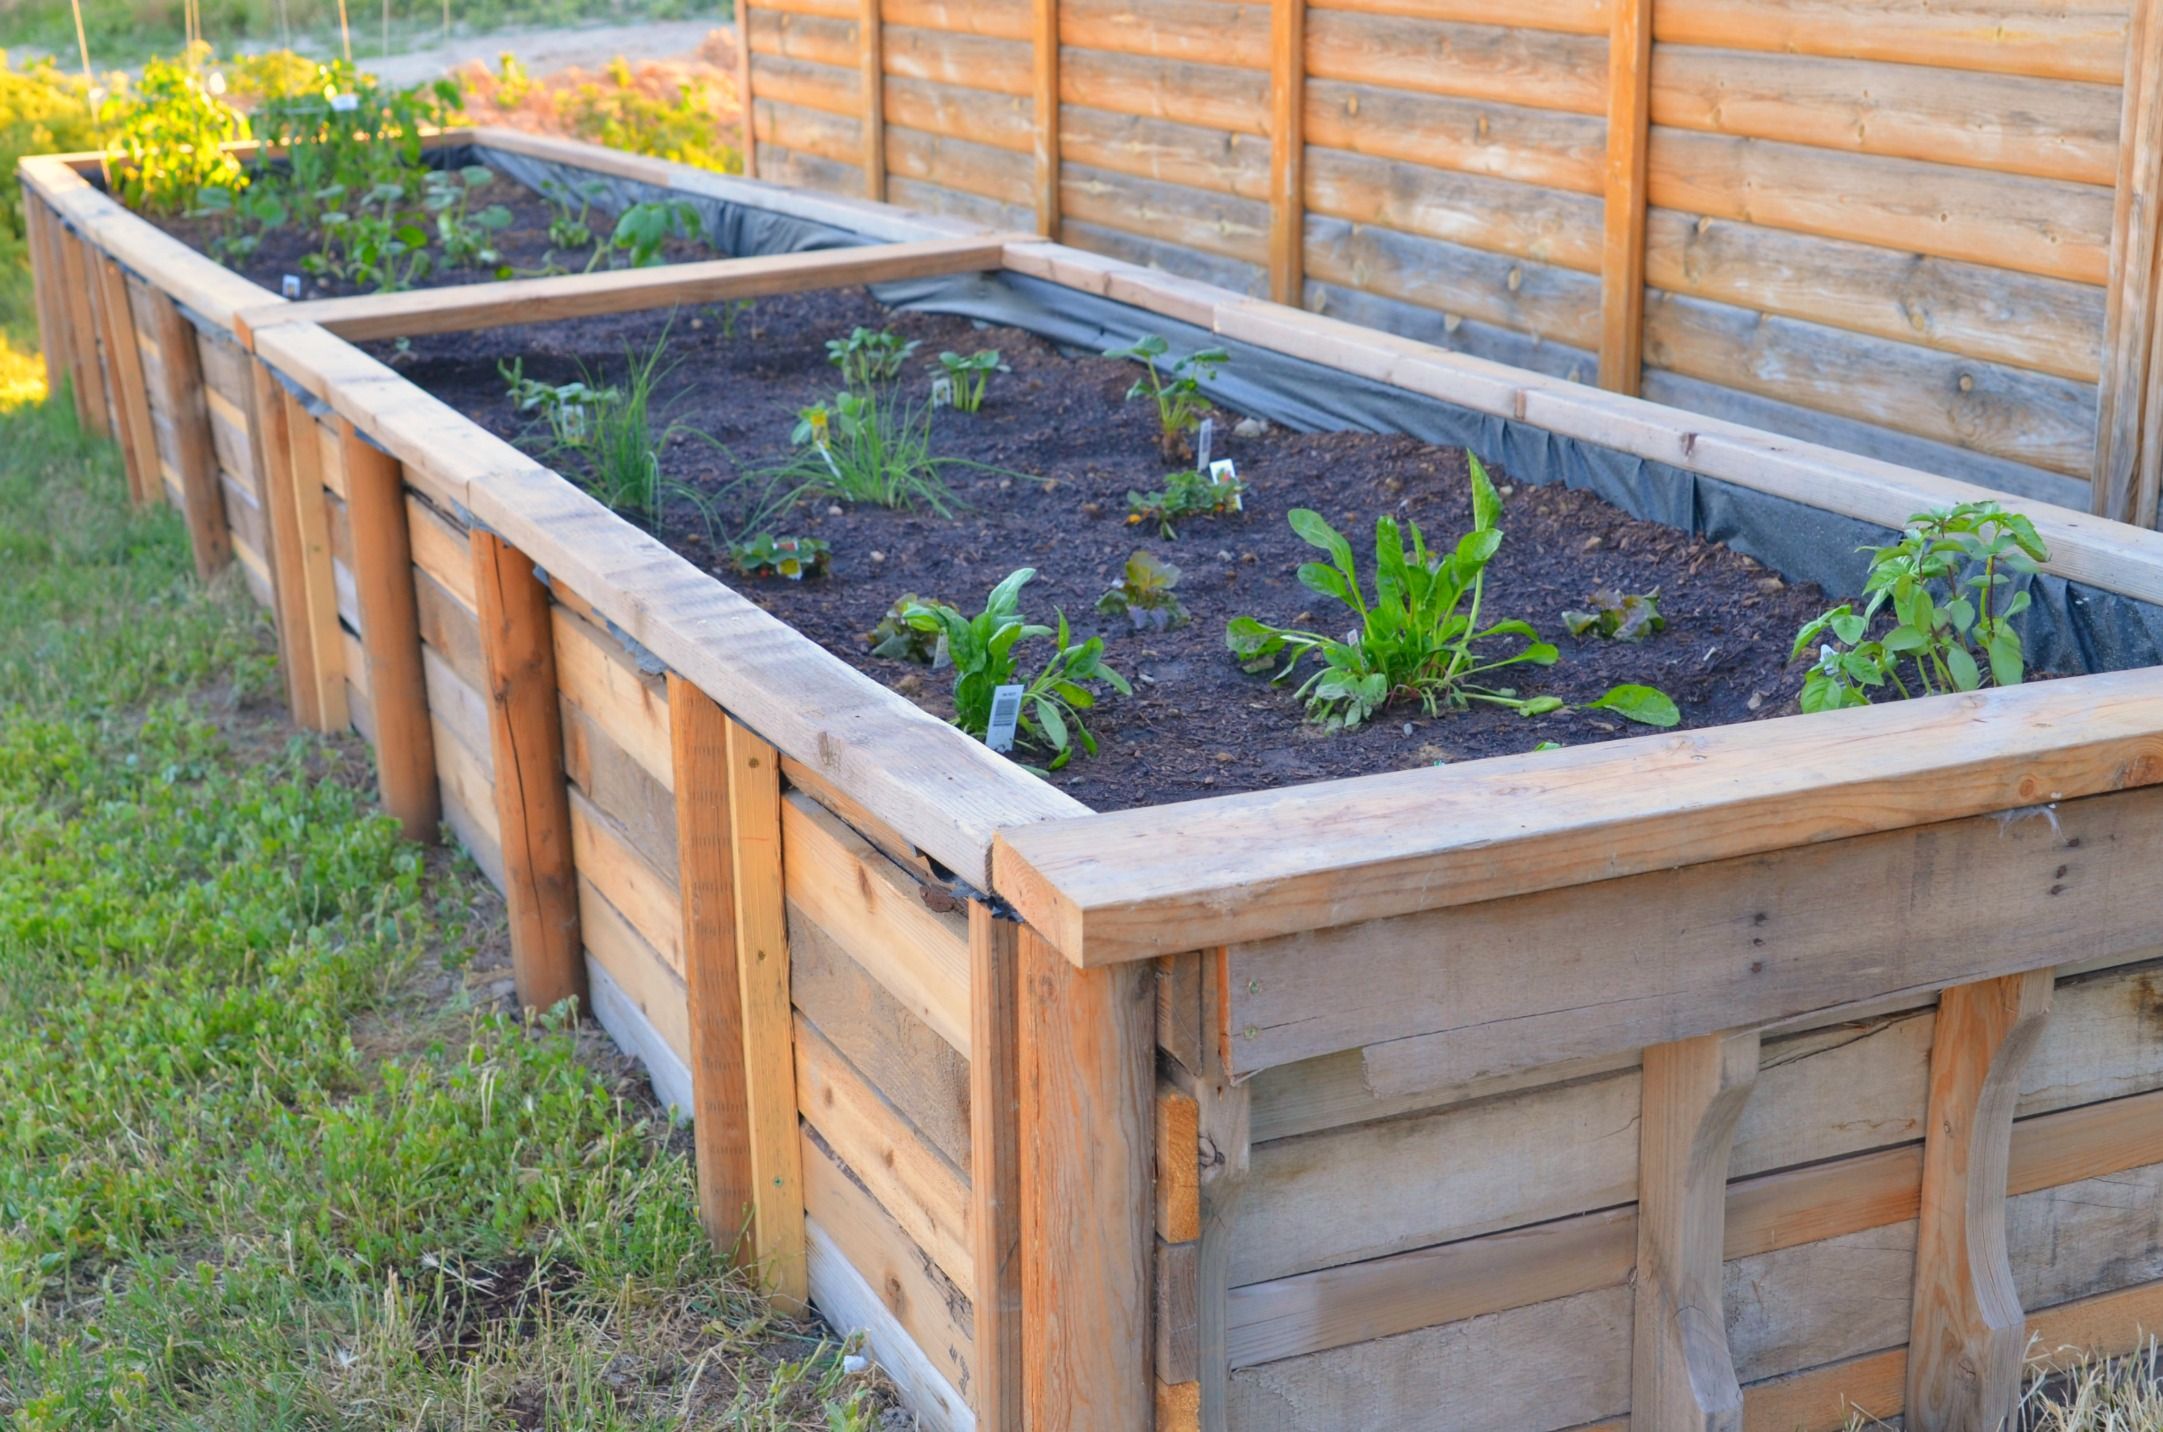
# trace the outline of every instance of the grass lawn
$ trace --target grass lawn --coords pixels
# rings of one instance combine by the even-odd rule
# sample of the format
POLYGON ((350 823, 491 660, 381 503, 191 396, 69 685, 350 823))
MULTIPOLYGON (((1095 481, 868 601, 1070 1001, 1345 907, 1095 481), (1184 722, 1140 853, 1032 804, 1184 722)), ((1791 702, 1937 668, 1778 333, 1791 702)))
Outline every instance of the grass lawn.
POLYGON ((129 513, 115 448, 79 436, 66 400, 44 402, 18 250, 0 249, 0 988, 0 1413, 16 1428, 867 1428, 883 1425, 889 1400, 815 1329, 781 1321, 708 1249, 696 1219, 688 1145, 599 1035, 506 1014, 501 903, 462 856, 405 844, 375 808, 364 747, 289 732, 264 619, 236 583, 198 587, 175 513, 129 513))

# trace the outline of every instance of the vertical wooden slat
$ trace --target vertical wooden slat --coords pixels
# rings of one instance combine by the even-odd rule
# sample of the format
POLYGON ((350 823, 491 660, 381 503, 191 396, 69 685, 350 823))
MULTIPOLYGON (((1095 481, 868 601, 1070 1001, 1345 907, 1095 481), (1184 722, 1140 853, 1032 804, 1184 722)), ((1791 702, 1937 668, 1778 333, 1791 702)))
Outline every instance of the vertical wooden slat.
POLYGON ((1252 1140, 1248 1085, 1234 1082, 1230 1070, 1230 971, 1228 951, 1218 948, 1200 953, 1203 1077, 1196 1081, 1199 1169, 1199 1244, 1196 1307, 1196 1367, 1200 1384, 1196 1420, 1208 1432, 1228 1432, 1230 1364, 1228 1326, 1233 1224, 1246 1187, 1252 1140))
POLYGON ((2163 0, 2136 0, 2130 17, 2108 283, 2102 378, 2098 390, 2097 441, 2091 480, 2091 509, 2098 515, 2131 522, 2139 509, 2139 475, 2158 293, 2159 229, 2163 229, 2163 64, 2148 63, 2148 53, 2163 26, 2163 0))
POLYGON ((1272 0, 1272 94, 1269 264, 1271 297, 1279 303, 1297 306, 1303 304, 1304 168, 1304 138, 1303 129, 1306 62, 1304 37, 1306 0, 1272 0))
POLYGON ((1904 1424, 1913 1432, 1995 1432, 2013 1413, 2017 1399, 2028 1333, 2007 1254, 2005 1212, 2011 1138, 2023 1067, 2040 1039, 2053 996, 2053 972, 2047 969, 1946 989, 1941 996, 1932 1046, 1904 1424))
POLYGON ((1640 388, 1645 270, 1645 212, 1653 0, 1611 0, 1602 274, 1602 318, 1598 376, 1602 387, 1634 396, 1640 388))
POLYGON ((699 688, 673 671, 667 677, 684 969, 687 992, 693 1098, 693 1134, 701 1217, 710 1238, 721 1250, 756 1249, 755 1223, 750 1240, 745 1238, 753 1204, 747 1077, 730 827, 730 777, 726 713, 699 688))
POLYGON ((476 529, 469 534, 480 632, 488 672, 493 783, 499 824, 515 983, 522 1006, 544 1010, 569 996, 585 1001, 586 990, 548 593, 529 558, 488 531, 476 529))
POLYGON ((339 424, 352 547, 353 578, 359 610, 361 648, 366 663, 380 797, 409 840, 434 841, 441 818, 440 792, 425 679, 403 471, 397 459, 364 439, 348 420, 339 424))
POLYGON ((756 178, 758 171, 753 119, 754 107, 750 37, 752 0, 735 0, 735 20, 737 51, 737 81, 739 92, 738 114, 740 118, 741 140, 740 148, 744 175, 756 178))
POLYGON ((283 391, 289 449, 286 471, 289 478, 302 611, 308 627, 311 658, 309 675, 315 687, 313 730, 344 731, 350 722, 343 664, 343 645, 328 520, 327 495, 322 472, 322 439, 315 416, 297 392, 283 391))
POLYGON ((57 298, 64 285, 63 267, 50 239, 51 211, 26 183, 21 186, 26 239, 33 271, 33 298, 39 326, 39 341, 49 389, 57 389, 69 368, 65 326, 57 298))
POLYGON ((113 400, 123 448, 132 500, 138 505, 148 505, 164 498, 154 428, 126 276, 115 261, 101 255, 96 260, 98 286, 102 301, 113 400))
POLYGON ((256 455, 259 496, 262 504, 268 551, 264 554, 271 576, 274 615, 289 702, 296 724, 308 729, 323 729, 315 673, 314 632, 307 605, 301 529, 291 468, 290 416, 281 383, 265 364, 250 364, 254 415, 257 428, 251 447, 256 455))
POLYGON ((73 361, 74 395, 78 419, 85 430, 101 436, 109 435, 106 398, 98 347, 96 318, 88 278, 87 246, 79 236, 62 228, 58 230, 69 324, 73 335, 71 350, 73 361))
POLYGON ((876 201, 885 199, 886 162, 884 144, 883 85, 883 30, 880 0, 859 0, 859 19, 862 159, 866 196, 876 201))
POLYGON ((730 834, 753 1209, 757 1257, 768 1293, 786 1310, 799 1311, 807 1304, 806 1239, 794 1049, 794 1031, 784 878, 779 752, 753 732, 731 718, 727 728, 730 834))
POLYGON ((1041 235, 1057 239, 1061 222, 1061 116, 1059 92, 1060 45, 1058 0, 1031 0, 1033 135, 1036 229, 1041 235))
POLYGON ((1152 1161, 1154 974, 1146 962, 1080 970, 1033 930, 1024 926, 1019 937, 1021 1106, 1025 1422, 1032 1429, 1069 1428, 1103 1432, 1143 1432, 1152 1422, 1154 1407, 1150 1312, 1153 1240, 1152 1161))
POLYGON ((232 561, 231 538, 218 474, 195 329, 171 297, 153 288, 149 296, 154 310, 156 344, 160 352, 164 407, 173 432, 176 478, 181 491, 181 506, 199 576, 206 580, 232 561))
POLYGON ((1647 1048, 1643 1055, 1637 1259, 1633 1328, 1630 1426, 1636 1432, 1740 1432, 1743 1400, 1726 1340, 1722 1269, 1728 1165, 1736 1128, 1759 1068, 1759 1038, 1755 1030, 1705 1036, 1647 1048))
POLYGON ((970 957, 970 1209, 974 1289, 973 1293, 974 1407, 980 1432, 1020 1432, 1022 1425, 1022 1316, 1017 994, 1020 925, 997 915, 982 901, 969 905, 970 957))

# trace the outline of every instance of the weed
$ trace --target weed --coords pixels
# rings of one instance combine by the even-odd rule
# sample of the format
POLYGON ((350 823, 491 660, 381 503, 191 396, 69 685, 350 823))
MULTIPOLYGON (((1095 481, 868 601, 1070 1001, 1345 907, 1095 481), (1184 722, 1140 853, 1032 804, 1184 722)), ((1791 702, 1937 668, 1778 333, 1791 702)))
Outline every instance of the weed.
POLYGON ((1009 371, 1001 361, 999 351, 986 349, 974 352, 966 357, 950 351, 941 353, 938 357, 948 389, 950 405, 959 412, 974 414, 981 410, 990 373, 1009 371))
POLYGON ((1247 488, 1234 471, 1219 477, 1184 468, 1166 475, 1163 489, 1148 493, 1129 491, 1127 524, 1155 523, 1164 538, 1177 539, 1176 522, 1190 517, 1213 515, 1239 510, 1247 488))
MULTIPOLYGON (((1559 654, 1529 623, 1511 618, 1481 626, 1485 571, 1501 546, 1500 499, 1478 458, 1469 459, 1475 524, 1448 553, 1430 554, 1417 524, 1378 519, 1374 543, 1375 594, 1371 604, 1362 591, 1349 543, 1315 511, 1295 508, 1289 522, 1300 538, 1326 553, 1331 561, 1303 563, 1297 571, 1303 587, 1349 606, 1360 623, 1343 641, 1312 631, 1269 626, 1249 616, 1228 623, 1227 643, 1248 670, 1278 668, 1271 680, 1282 681, 1310 655, 1319 667, 1297 690, 1310 719, 1332 729, 1357 727, 1399 696, 1416 697, 1430 715, 1479 700, 1535 717, 1562 709, 1566 703, 1556 696, 1521 697, 1513 688, 1492 685, 1493 674, 1517 665, 1552 666, 1559 654), (1516 642, 1514 649, 1495 650, 1502 641, 1516 642)), ((1648 686, 1617 685, 1591 705, 1648 725, 1674 726, 1680 717, 1670 698, 1648 686)))
POLYGON ((1800 658, 1816 642, 1819 653, 1806 677, 1800 707, 1812 711, 1869 704, 1871 691, 1890 685, 1902 696, 2020 684, 2025 674, 2024 643, 2015 622, 2031 605, 2028 591, 2000 592, 2014 580, 2008 573, 2033 574, 2049 555, 2031 520, 1985 500, 1912 516, 1900 541, 1872 550, 1862 610, 1847 602, 1808 622, 1797 634, 1790 659, 1800 658), (1868 635, 1883 613, 1889 622, 1877 637, 1868 635))
POLYGON ((981 740, 989 731, 995 695, 1001 686, 1023 685, 1016 727, 1017 741, 1053 752, 1048 769, 1061 769, 1078 749, 1093 755, 1098 747, 1080 715, 1097 704, 1093 686, 1100 682, 1123 694, 1132 694, 1127 680, 1104 663, 1101 637, 1075 643, 1064 613, 1058 615, 1056 628, 1025 623, 1020 607, 1020 589, 1036 575, 1033 568, 1018 568, 990 592, 984 610, 971 618, 943 604, 917 602, 904 611, 904 620, 920 631, 939 635, 955 671, 953 724, 981 740), (1053 639, 1053 650, 1035 676, 1020 684, 1016 650, 1022 643, 1047 637, 1053 639))
POLYGON ((1664 629, 1666 622, 1658 610, 1659 589, 1634 595, 1617 589, 1601 589, 1591 593, 1590 610, 1562 612, 1564 624, 1574 637, 1592 636, 1627 642, 1640 641, 1664 629))
POLYGON ((845 338, 826 341, 829 362, 839 370, 843 382, 851 388, 862 390, 898 379, 907 360, 920 345, 915 340, 906 341, 890 330, 871 330, 858 326, 845 338))
POLYGON ((729 544, 727 551, 732 564, 739 573, 754 577, 777 576, 796 582, 826 571, 831 546, 822 539, 792 536, 775 537, 770 534, 761 533, 729 544))
POLYGON ((1166 458, 1176 458, 1191 452, 1191 435, 1212 406, 1201 391, 1201 382, 1212 378, 1231 358, 1224 348, 1201 349, 1160 367, 1159 360, 1168 355, 1169 343, 1160 335, 1150 334, 1129 345, 1104 351, 1104 357, 1133 359, 1144 363, 1144 374, 1128 389, 1127 400, 1152 399, 1160 426, 1159 444, 1166 458))
POLYGON ((1164 630, 1182 625, 1190 618, 1175 592, 1181 575, 1180 569, 1143 548, 1129 556, 1121 576, 1098 600, 1095 607, 1100 613, 1125 616, 1136 630, 1164 630))

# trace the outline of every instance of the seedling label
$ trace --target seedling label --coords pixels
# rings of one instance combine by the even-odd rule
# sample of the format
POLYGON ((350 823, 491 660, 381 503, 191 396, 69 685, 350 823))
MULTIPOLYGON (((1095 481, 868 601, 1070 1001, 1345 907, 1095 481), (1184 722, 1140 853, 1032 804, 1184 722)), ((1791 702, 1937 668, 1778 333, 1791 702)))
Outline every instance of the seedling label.
POLYGON ((953 384, 950 377, 942 375, 933 378, 930 387, 930 403, 933 408, 947 407, 952 405, 954 393, 953 384))
MULTIPOLYGON (((1213 484, 1219 486, 1236 486, 1237 477, 1234 460, 1226 457, 1209 464, 1208 471, 1213 484)), ((1243 499, 1235 489, 1228 498, 1227 505, 1231 511, 1243 511, 1243 499)))
POLYGON ((1022 684, 1001 685, 994 690, 986 737, 986 745, 995 752, 1006 753, 1013 747, 1024 689, 1022 684))
POLYGON ((286 274, 281 277, 281 296, 288 300, 299 300, 302 296, 302 279, 298 275, 286 274))
POLYGON ((357 95, 349 92, 333 95, 330 100, 330 106, 334 112, 343 113, 354 112, 358 108, 359 100, 357 95))
POLYGON ((1196 472, 1213 471, 1211 456, 1215 427, 1214 418, 1204 418, 1199 425, 1196 438, 1196 472))

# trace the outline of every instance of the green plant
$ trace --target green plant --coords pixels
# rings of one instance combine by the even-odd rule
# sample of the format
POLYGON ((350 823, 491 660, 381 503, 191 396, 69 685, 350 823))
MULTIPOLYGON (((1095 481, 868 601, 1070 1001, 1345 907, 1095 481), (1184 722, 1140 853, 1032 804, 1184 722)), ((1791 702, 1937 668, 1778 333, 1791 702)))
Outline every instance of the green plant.
POLYGON ((610 239, 610 248, 628 255, 631 268, 654 266, 663 262, 661 250, 671 239, 692 237, 698 230, 698 212, 689 202, 681 200, 645 201, 629 206, 619 217, 610 239))
POLYGON ((250 137, 249 121, 213 91, 201 67, 203 51, 179 61, 151 60, 133 91, 115 95, 101 106, 100 119, 107 129, 105 148, 107 172, 114 192, 129 206, 153 214, 178 215, 195 207, 201 190, 213 186, 234 192, 247 184, 247 174, 224 146, 250 137))
POLYGON ((1658 608, 1659 590, 1655 588, 1648 593, 1632 594, 1616 589, 1600 589, 1592 593, 1589 611, 1565 611, 1562 615, 1565 626, 1574 637, 1594 636, 1621 641, 1640 641, 1664 629, 1666 623, 1658 608))
POLYGON ((864 389, 899 377, 906 361, 920 345, 915 341, 905 341, 890 330, 871 330, 858 326, 845 338, 826 341, 829 362, 840 370, 842 381, 852 388, 864 389))
POLYGON ((1188 468, 1167 474, 1163 489, 1148 493, 1129 491, 1127 525, 1154 523, 1164 538, 1174 539, 1178 536, 1174 523, 1193 516, 1218 515, 1239 509, 1246 491, 1246 483, 1233 472, 1220 479, 1188 468))
POLYGON ((761 533, 729 544, 727 551, 731 562, 737 571, 753 577, 776 576, 798 581, 826 570, 831 546, 821 539, 795 536, 774 537, 770 534, 761 533))
MULTIPOLYGON (((1310 719, 1332 729, 1356 727, 1399 697, 1416 697, 1429 714, 1479 701, 1533 716, 1561 710, 1566 703, 1554 695, 1522 697, 1512 688, 1493 685, 1493 674, 1517 665, 1552 666, 1559 654, 1528 622, 1510 618, 1481 626, 1486 568, 1501 547, 1501 502, 1477 457, 1469 460, 1474 525, 1448 553, 1430 554, 1418 525, 1383 517, 1376 522, 1374 598, 1364 596, 1349 543, 1315 511, 1297 508, 1288 515, 1293 531, 1331 560, 1301 564, 1297 574, 1303 587, 1349 606, 1360 624, 1342 641, 1314 631, 1269 626, 1249 616, 1228 623, 1227 644, 1248 670, 1277 669, 1271 680, 1281 682, 1310 656, 1318 667, 1297 690, 1310 719), (1495 649, 1502 641, 1518 642, 1514 649, 1495 649)), ((1617 686, 1589 705, 1653 726, 1674 726, 1680 718, 1672 700, 1648 686, 1617 686)))
POLYGON ((950 351, 941 353, 938 357, 949 390, 951 405, 959 412, 975 413, 981 410, 990 373, 1008 371, 997 350, 977 350, 966 357, 950 351))
POLYGON ((903 615, 912 627, 941 636, 955 672, 953 725, 981 739, 989 733, 996 691, 1019 683, 1023 688, 1016 720, 1016 741, 1053 752, 1048 769, 1062 769, 1078 748, 1093 756, 1098 745, 1080 715, 1097 704, 1093 686, 1100 682, 1123 694, 1132 694, 1128 682, 1103 661, 1103 641, 1097 636, 1075 643, 1064 613, 1058 615, 1056 628, 1025 623, 1020 606, 1020 591, 1035 575, 1034 568, 1021 568, 1008 575, 991 591, 983 611, 971 618, 941 603, 914 603, 903 615), (1053 650, 1035 676, 1020 683, 1016 650, 1023 642, 1052 637, 1053 650))
POLYGON ((755 300, 747 298, 725 300, 714 307, 720 325, 722 338, 726 341, 732 341, 736 338, 739 326, 755 309, 755 300))
MULTIPOLYGON (((569 468, 567 474, 613 511, 626 513, 649 527, 659 524, 664 504, 673 501, 691 507, 712 536, 714 525, 713 503, 696 488, 664 477, 659 453, 670 441, 683 436, 720 446, 705 432, 685 424, 661 421, 656 391, 676 365, 667 355, 669 334, 665 329, 646 350, 626 349, 622 376, 617 383, 604 382, 598 373, 582 368, 579 382, 550 389, 525 389, 551 417, 551 458, 569 468)), ((515 397, 523 376, 512 368, 515 397)))
POLYGON ((918 627, 909 622, 907 614, 911 607, 939 608, 952 611, 950 604, 910 592, 895 600, 866 636, 873 656, 928 666, 935 665, 940 643, 940 627, 918 627))
POLYGON ((784 506, 802 496, 820 495, 892 508, 926 508, 941 516, 951 515, 957 502, 942 472, 951 461, 931 454, 931 410, 896 395, 844 390, 827 401, 803 409, 791 439, 799 450, 790 462, 769 475, 790 489, 778 502, 784 506))
MULTIPOLYGON (((27 155, 95 150, 101 146, 96 99, 98 92, 83 76, 63 73, 50 58, 35 59, 18 69, 6 50, 0 48, 0 172, 13 174, 17 160, 27 155)), ((21 190, 17 184, 0 184, 0 240, 22 238, 21 190)), ((116 88, 125 82, 121 75, 107 78, 105 88, 116 88)))
POLYGON ((537 414, 549 422, 558 447, 573 447, 584 443, 590 434, 589 410, 597 403, 619 401, 621 394, 615 387, 596 388, 581 380, 552 385, 524 375, 522 357, 498 363, 498 373, 507 383, 507 396, 519 412, 537 414))
POLYGON ((509 208, 497 202, 472 212, 469 202, 474 191, 490 183, 494 173, 485 166, 467 165, 455 171, 431 170, 425 176, 421 206, 435 216, 437 236, 446 264, 452 267, 479 266, 496 270, 502 263, 491 236, 509 227, 514 218, 509 208))
POLYGON ((1862 609, 1845 602, 1804 625, 1794 643, 1791 660, 1818 642, 1818 656, 1806 676, 1800 707, 1813 711, 1868 704, 1871 692, 1890 684, 1902 697, 2019 684, 2025 675, 2025 645, 2015 622, 2031 605, 2027 589, 2003 595, 2014 574, 2034 574, 2049 554, 2031 520, 1986 500, 1912 515, 1899 542, 1872 549, 1862 609))
POLYGON ((1182 572, 1144 548, 1133 553, 1126 562, 1121 576, 1098 600, 1095 607, 1100 613, 1125 616, 1134 628, 1163 630, 1183 625, 1190 617, 1175 592, 1182 572))
POLYGON ((1190 436, 1211 407, 1200 386, 1231 360, 1224 348, 1201 349, 1160 367, 1159 361, 1169 352, 1169 343, 1160 335, 1150 334, 1130 345, 1106 350, 1104 357, 1140 360, 1145 372, 1127 391, 1127 400, 1152 399, 1160 426, 1160 449, 1172 459, 1190 451, 1190 436))

